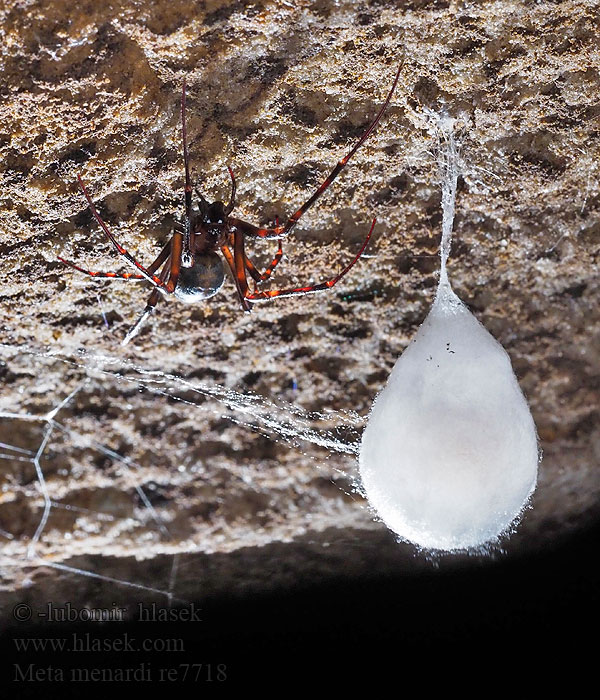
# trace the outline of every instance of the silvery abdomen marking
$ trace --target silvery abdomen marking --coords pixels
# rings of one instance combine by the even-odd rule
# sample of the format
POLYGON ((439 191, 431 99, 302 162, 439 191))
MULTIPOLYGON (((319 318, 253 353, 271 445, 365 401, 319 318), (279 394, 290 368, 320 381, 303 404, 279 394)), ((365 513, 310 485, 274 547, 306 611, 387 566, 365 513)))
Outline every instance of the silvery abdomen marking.
POLYGON ((177 299, 186 303, 195 303, 209 298, 218 293, 224 282, 224 268, 220 258, 216 253, 212 252, 204 255, 196 255, 193 267, 187 268, 182 267, 179 274, 177 283, 174 293, 177 299))

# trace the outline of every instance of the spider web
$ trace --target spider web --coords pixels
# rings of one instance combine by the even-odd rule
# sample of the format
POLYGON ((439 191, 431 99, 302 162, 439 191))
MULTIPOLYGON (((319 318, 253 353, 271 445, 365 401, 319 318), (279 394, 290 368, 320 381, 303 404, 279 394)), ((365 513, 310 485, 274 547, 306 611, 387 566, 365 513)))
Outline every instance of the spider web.
MULTIPOLYGON (((1 567, 4 589, 10 589, 16 579, 26 588, 41 566, 79 577, 85 577, 163 597, 169 604, 186 600, 175 595, 181 552, 190 553, 190 546, 173 543, 178 537, 153 503, 153 494, 143 485, 150 465, 142 464, 99 437, 97 425, 79 414, 78 399, 85 395, 90 399, 107 395, 116 421, 130 409, 126 395, 131 391, 147 393, 149 399, 168 403, 199 424, 209 415, 242 427, 298 451, 326 476, 334 472, 343 478, 334 485, 352 497, 356 482, 355 459, 365 418, 351 412, 309 412, 290 402, 270 400, 258 394, 237 392, 221 385, 186 379, 155 369, 148 369, 125 359, 81 351, 74 357, 59 353, 0 343, 0 366, 17 373, 32 372, 39 378, 58 373, 65 388, 63 397, 44 411, 23 391, 22 407, 7 406, 8 399, 0 400, 0 462, 4 463, 1 495, 6 517, 0 508, 1 567), (133 533, 142 529, 148 536, 148 554, 169 555, 171 560, 165 587, 150 586, 146 582, 117 578, 94 569, 94 555, 127 556, 122 553, 133 533), (26 499, 32 520, 11 528, 11 516, 26 499), (102 489, 121 502, 115 507, 107 497, 95 503, 88 493, 100 479, 102 489), (86 497, 78 501, 69 480, 81 482, 86 497), (89 568, 68 563, 74 556, 93 563, 89 568), (341 455, 343 467, 326 464, 332 455, 341 455), (119 529, 123 529, 124 545, 110 546, 111 539, 119 543, 119 529), (306 454, 307 444, 323 448, 306 454), (98 478, 98 463, 108 478, 98 478)), ((169 462, 168 455, 153 451, 154 463, 169 462)), ((41 378, 40 388, 43 393, 45 381, 41 378)))

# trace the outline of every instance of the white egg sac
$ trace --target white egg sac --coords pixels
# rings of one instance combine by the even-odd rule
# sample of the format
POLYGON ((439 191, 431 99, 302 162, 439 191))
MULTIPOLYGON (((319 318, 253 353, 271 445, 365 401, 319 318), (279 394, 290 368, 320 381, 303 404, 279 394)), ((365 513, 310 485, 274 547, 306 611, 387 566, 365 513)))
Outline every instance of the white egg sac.
POLYGON ((537 477, 538 451, 536 430, 530 411, 513 372, 508 354, 470 312, 453 292, 448 282, 442 282, 430 312, 412 342, 397 361, 386 386, 376 399, 362 439, 359 461, 361 479, 369 502, 388 527, 402 538, 424 548, 444 550, 465 549, 496 541, 519 515, 534 489, 537 477))

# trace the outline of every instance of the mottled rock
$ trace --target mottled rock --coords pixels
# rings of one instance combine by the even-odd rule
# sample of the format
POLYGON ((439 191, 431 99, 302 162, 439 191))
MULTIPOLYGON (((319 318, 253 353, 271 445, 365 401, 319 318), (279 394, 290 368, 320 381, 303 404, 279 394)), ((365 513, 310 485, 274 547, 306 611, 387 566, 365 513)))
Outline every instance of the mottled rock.
MULTIPOLYGON (((281 405, 270 413, 279 422, 296 406, 305 411, 336 411, 329 419, 296 415, 311 428, 338 428, 339 448, 357 441, 363 421, 340 411, 366 413, 397 357, 428 313, 437 279, 441 208, 431 111, 456 117, 465 169, 459 184, 454 243, 448 268, 455 290, 508 352, 536 420, 544 456, 533 506, 504 548, 506 556, 551 546, 557 539, 598 519, 600 333, 598 255, 600 245, 598 4, 587 0, 552 2, 333 1, 305 2, 267 1, 37 2, 0 4, 0 327, 0 410, 40 416, 81 387, 61 412, 39 462, 53 506, 35 547, 26 553, 45 509, 32 455, 6 448, 0 463, 0 539, 5 599, 69 599, 90 604, 132 596, 131 589, 39 566, 37 557, 189 598, 226 592, 247 592, 340 575, 421 570, 431 564, 374 522, 352 486, 356 457, 301 441, 273 440, 248 427, 270 410, 234 413, 220 400, 193 390, 200 385, 255 393, 281 405), (258 224, 291 215, 358 137, 387 94, 399 61, 403 64, 398 88, 381 126, 284 244, 285 257, 271 283, 276 288, 325 280, 353 258, 374 216, 379 219, 367 256, 329 293, 257 305, 251 315, 241 313, 230 278, 219 295, 195 308, 166 299, 142 333, 124 349, 119 343, 142 309, 149 292, 146 284, 92 280, 59 263, 59 255, 96 270, 126 269, 95 224, 76 180, 81 173, 105 220, 126 247, 147 264, 156 256, 183 212, 183 168, 179 106, 182 82, 188 82, 188 124, 193 178, 208 199, 228 199, 228 163, 239 178, 237 216, 258 224), (191 383, 148 373, 155 369, 191 383)), ((0 442, 35 453, 42 443, 46 423, 2 418, 0 442)), ((248 251, 262 268, 277 250, 273 241, 248 241, 248 251)), ((468 561, 460 557, 442 561, 444 567, 468 561)))

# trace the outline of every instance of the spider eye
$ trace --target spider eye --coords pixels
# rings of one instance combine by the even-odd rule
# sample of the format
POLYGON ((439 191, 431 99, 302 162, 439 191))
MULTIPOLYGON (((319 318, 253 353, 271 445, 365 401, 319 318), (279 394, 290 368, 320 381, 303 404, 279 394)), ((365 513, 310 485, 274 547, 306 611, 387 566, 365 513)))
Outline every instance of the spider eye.
POLYGON ((180 300, 186 303, 194 303, 213 297, 220 289, 224 282, 224 268, 220 257, 215 252, 204 255, 196 256, 194 265, 190 268, 181 268, 174 294, 180 300))

